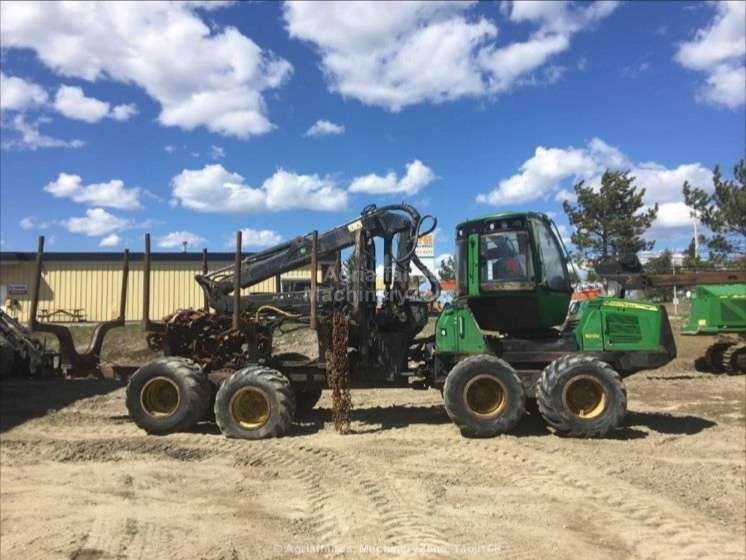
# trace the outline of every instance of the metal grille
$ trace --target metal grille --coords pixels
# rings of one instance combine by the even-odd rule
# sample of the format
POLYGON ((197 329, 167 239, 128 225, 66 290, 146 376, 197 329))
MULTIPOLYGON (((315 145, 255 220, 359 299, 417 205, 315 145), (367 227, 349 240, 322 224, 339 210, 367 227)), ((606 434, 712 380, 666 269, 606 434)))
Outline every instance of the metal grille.
POLYGON ((642 341, 641 331, 638 317, 634 315, 629 315, 617 313, 609 313, 606 318, 606 322, 608 337, 610 343, 637 343, 642 341))

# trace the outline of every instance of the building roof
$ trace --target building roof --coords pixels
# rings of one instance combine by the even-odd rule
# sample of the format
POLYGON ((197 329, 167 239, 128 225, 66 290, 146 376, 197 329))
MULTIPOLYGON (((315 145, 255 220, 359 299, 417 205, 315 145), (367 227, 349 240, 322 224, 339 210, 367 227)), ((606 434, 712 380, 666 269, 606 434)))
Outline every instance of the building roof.
MULTIPOLYGON (((114 252, 44 252, 44 262, 80 261, 95 262, 122 262, 124 253, 114 252)), ((202 252, 151 252, 151 258, 152 262, 201 262, 203 257, 202 252)), ((33 262, 36 258, 36 252, 0 252, 0 261, 4 264, 10 264, 22 262, 33 262)), ((232 262, 235 257, 235 252, 208 252, 208 261, 232 262)), ((144 252, 129 252, 129 262, 144 261, 144 252)), ((245 257, 254 253, 241 253, 245 257)))

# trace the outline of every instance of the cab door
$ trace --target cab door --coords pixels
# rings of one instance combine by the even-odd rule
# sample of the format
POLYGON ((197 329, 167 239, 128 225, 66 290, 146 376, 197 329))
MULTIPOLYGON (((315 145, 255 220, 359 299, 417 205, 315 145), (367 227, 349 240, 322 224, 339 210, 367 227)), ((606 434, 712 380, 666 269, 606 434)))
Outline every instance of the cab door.
POLYGON ((561 324, 565 319, 573 290, 567 268, 567 262, 558 240, 547 222, 532 217, 531 225, 537 256, 540 262, 541 277, 538 286, 538 306, 542 324, 549 326, 561 324))

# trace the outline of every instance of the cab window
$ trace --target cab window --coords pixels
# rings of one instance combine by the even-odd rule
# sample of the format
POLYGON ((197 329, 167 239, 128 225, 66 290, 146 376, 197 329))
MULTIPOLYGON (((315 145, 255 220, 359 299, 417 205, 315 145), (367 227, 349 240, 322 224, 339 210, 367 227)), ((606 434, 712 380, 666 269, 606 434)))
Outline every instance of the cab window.
POLYGON ((480 241, 480 282, 482 290, 489 291, 519 289, 530 289, 533 284, 534 276, 528 232, 524 231, 503 231, 494 233, 482 235, 480 241))
POLYGON ((563 260, 562 255, 557 239, 546 223, 536 220, 531 220, 532 227, 536 243, 539 251, 539 255, 542 266, 542 272, 543 280, 550 290, 565 291, 571 291, 569 276, 563 260))

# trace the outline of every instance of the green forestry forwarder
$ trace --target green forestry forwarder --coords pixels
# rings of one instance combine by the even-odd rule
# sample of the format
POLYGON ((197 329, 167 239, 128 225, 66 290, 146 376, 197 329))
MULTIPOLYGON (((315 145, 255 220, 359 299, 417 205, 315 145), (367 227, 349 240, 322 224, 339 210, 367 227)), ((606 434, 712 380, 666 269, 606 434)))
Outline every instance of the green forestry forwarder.
MULTIPOLYGON (((146 364, 129 379, 126 402, 132 419, 147 432, 160 434, 188 429, 213 413, 219 427, 227 437, 253 439, 280 436, 291 430, 295 417, 311 410, 328 384, 330 356, 347 356, 346 378, 351 388, 409 387, 415 389, 436 388, 442 392, 447 413, 465 436, 489 437, 511 431, 523 417, 527 399, 536 399, 542 416, 557 433, 581 437, 601 437, 618 427, 626 412, 627 398, 623 378, 641 370, 659 368, 677 355, 667 312, 662 305, 603 296, 585 303, 579 312, 567 315, 573 289, 568 272, 569 258, 553 222, 544 213, 504 212, 464 222, 455 228, 456 290, 453 302, 438 315, 434 336, 419 336, 441 286, 416 255, 417 240, 437 227, 434 217, 420 215, 411 205, 400 205, 366 207, 358 218, 326 232, 309 234, 244 258, 238 265, 195 277, 210 303, 212 322, 224 332, 184 328, 185 321, 171 320, 160 328, 165 357, 146 364), (314 280, 319 262, 335 262, 337 272, 303 292, 247 293, 240 290, 293 269, 311 266, 314 280), (286 330, 294 324, 310 325, 318 334, 319 358, 273 353, 272 336, 277 329, 286 330), (376 247, 383 250, 383 298, 376 301, 376 247), (410 281, 410 264, 431 284, 425 297, 410 281), (340 252, 351 247, 353 270, 344 277, 339 273, 340 252), (344 346, 334 343, 340 338, 333 325, 345 325, 344 346), (226 353, 225 339, 239 340, 232 354, 226 353)), ((606 264, 606 272, 616 278, 630 278, 641 273, 638 260, 606 264)))

